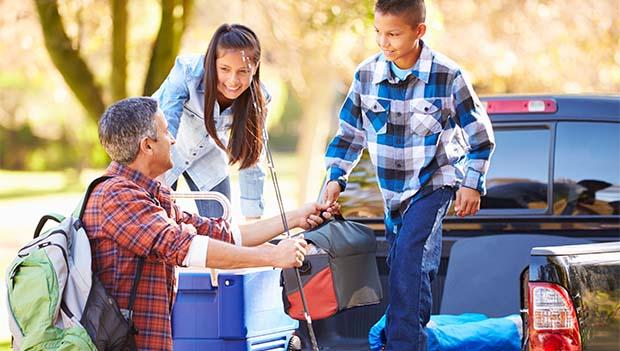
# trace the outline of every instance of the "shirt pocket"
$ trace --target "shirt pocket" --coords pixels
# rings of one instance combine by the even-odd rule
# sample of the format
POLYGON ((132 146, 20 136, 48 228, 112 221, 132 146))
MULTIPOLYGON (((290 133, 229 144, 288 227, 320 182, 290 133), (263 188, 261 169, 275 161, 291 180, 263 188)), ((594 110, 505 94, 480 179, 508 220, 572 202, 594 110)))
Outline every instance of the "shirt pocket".
POLYGON ((363 97, 361 100, 361 106, 363 114, 365 115, 368 121, 372 126, 376 134, 385 134, 387 130, 387 125, 389 116, 390 106, 390 100, 385 99, 381 99, 374 97, 363 97))
POLYGON ((184 106, 183 112, 181 116, 181 120, 178 133, 177 135, 177 139, 186 139, 186 142, 192 145, 199 143, 204 139, 207 135, 203 117, 199 114, 186 106, 184 106))
POLYGON ((443 129, 441 121, 442 119, 441 110, 442 101, 439 99, 429 99, 420 98, 411 100, 412 117, 409 124, 411 132, 421 136, 426 136, 439 133, 443 129))

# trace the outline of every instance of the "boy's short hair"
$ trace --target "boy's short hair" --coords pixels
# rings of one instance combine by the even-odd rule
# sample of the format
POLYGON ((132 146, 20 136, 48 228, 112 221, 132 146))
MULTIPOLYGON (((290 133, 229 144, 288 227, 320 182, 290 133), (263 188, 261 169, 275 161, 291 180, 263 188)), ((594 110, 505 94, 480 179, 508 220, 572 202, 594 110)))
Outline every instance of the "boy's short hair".
POLYGON ((375 4, 375 12, 380 12, 384 14, 397 15, 405 15, 410 21, 412 28, 414 28, 419 24, 425 22, 425 14, 426 12, 424 0, 377 0, 375 4))

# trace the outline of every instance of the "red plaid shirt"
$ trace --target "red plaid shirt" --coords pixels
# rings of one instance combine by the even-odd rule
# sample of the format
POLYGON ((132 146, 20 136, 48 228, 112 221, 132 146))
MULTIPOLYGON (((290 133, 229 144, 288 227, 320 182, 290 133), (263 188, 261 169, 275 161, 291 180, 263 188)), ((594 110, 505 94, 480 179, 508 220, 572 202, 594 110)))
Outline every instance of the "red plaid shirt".
POLYGON ((181 211, 172 200, 169 188, 131 168, 112 161, 105 174, 113 177, 98 185, 89 197, 82 221, 90 240, 93 260, 93 270, 108 291, 116 300, 121 310, 128 307, 130 291, 135 277, 138 256, 146 258, 135 301, 133 319, 139 332, 135 339, 139 350, 172 350, 171 313, 176 282, 175 267, 181 265, 187 254, 193 237, 197 234, 207 235, 212 238, 232 243, 233 239, 229 224, 221 219, 205 218, 181 211))

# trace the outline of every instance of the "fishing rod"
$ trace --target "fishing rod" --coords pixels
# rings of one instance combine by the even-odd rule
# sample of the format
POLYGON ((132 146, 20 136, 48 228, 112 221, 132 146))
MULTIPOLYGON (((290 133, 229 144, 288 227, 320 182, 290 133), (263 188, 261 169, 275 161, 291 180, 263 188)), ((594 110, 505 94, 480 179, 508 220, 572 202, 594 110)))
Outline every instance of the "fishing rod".
MULTIPOLYGON (((257 102, 257 95, 254 89, 252 67, 250 60, 246 56, 244 50, 241 50, 242 58, 248 67, 251 76, 250 85, 250 92, 254 109, 263 121, 263 126, 262 130, 267 161, 268 166, 275 190, 276 197, 279 208, 281 218, 287 238, 291 238, 290 230, 288 224, 285 213, 279 185, 271 151, 269 147, 267 130, 266 117, 263 113, 262 109, 257 102)), ((308 309, 300 273, 298 268, 294 268, 297 282, 303 307, 303 310, 313 351, 317 351, 319 350, 312 324, 312 320, 308 309)))

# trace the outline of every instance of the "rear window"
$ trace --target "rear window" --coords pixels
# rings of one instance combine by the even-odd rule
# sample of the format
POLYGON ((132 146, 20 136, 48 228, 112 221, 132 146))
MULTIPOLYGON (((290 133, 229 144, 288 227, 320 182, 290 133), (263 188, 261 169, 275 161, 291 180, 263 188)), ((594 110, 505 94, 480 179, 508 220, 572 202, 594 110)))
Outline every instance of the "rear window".
POLYGON ((555 153, 554 196, 553 210, 555 214, 564 215, 618 215, 620 210, 620 123, 610 123, 560 122, 557 126, 557 137, 555 153))
POLYGON ((500 128, 495 129, 496 146, 487 175, 487 195, 481 198, 481 209, 491 210, 496 209, 510 209, 532 211, 545 211, 548 204, 547 188, 548 190, 550 144, 551 134, 549 129, 545 126, 534 126, 536 127, 500 128))

